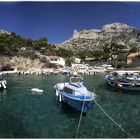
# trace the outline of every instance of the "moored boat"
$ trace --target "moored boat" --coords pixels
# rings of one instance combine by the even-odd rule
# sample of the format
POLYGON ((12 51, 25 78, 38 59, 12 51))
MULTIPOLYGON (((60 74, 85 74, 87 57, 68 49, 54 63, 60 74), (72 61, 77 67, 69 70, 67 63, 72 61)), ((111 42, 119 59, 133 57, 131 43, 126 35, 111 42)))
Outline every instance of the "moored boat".
POLYGON ((105 79, 108 85, 117 89, 120 89, 132 91, 140 91, 140 79, 139 75, 134 75, 130 74, 132 75, 125 74, 120 76, 121 75, 117 74, 112 73, 114 74, 111 73, 110 75, 106 75, 105 79))
POLYGON ((38 92, 42 93, 44 91, 41 89, 37 88, 33 88, 30 90, 34 92, 38 92))
POLYGON ((70 74, 70 70, 68 69, 62 69, 62 73, 66 75, 69 74, 70 74))
POLYGON ((136 81, 140 81, 140 76, 139 75, 135 76, 137 75, 133 75, 131 76, 126 76, 126 79, 134 81, 135 80, 136 81))
POLYGON ((82 110, 85 114, 89 109, 92 109, 94 105, 94 100, 96 96, 94 92, 92 92, 88 91, 86 87, 83 84, 83 78, 81 77, 71 77, 69 83, 59 83, 54 86, 54 87, 56 91, 56 95, 58 98, 59 102, 63 102, 66 103, 70 106, 80 111, 82 110), (75 79, 79 81, 74 81, 75 79))
POLYGON ((123 81, 118 81, 117 87, 121 89, 132 91, 140 91, 140 83, 139 82, 135 82, 123 81))

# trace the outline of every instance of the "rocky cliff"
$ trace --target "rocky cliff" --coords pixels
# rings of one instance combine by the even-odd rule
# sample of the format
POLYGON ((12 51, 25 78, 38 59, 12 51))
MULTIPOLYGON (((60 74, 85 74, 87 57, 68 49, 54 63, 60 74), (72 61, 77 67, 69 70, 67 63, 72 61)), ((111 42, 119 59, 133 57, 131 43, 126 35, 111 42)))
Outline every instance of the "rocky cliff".
POLYGON ((2 29, 0 29, 0 34, 9 34, 10 36, 11 33, 6 31, 2 29))
POLYGON ((44 63, 40 63, 42 62, 38 59, 31 60, 30 58, 26 58, 21 56, 20 57, 14 56, 15 57, 5 56, 0 56, 0 70, 2 70, 2 68, 7 67, 7 66, 13 69, 26 70, 33 68, 39 69, 43 68, 45 64, 44 63))
POLYGON ((60 47, 75 50, 73 51, 86 50, 96 50, 102 48, 102 46, 109 44, 112 42, 121 45, 125 45, 129 50, 132 46, 136 46, 140 47, 140 30, 137 29, 126 24, 118 23, 111 23, 113 24, 108 24, 103 26, 100 30, 94 29, 80 31, 74 30, 72 38, 69 38, 71 39, 65 41, 62 43, 55 45, 58 47, 60 47))

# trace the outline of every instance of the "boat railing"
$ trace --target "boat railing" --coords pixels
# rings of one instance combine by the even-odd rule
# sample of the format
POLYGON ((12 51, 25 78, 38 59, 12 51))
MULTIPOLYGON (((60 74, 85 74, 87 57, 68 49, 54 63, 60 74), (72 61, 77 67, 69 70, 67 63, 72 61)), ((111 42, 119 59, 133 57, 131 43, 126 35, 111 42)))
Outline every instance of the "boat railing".
POLYGON ((73 83, 73 80, 77 80, 79 81, 74 81, 75 84, 75 82, 79 82, 83 81, 83 77, 77 76, 76 77, 72 76, 71 78, 70 76, 70 83, 73 83))
POLYGON ((71 78, 70 76, 70 84, 76 85, 77 83, 78 87, 81 87, 83 84, 83 77, 77 76, 76 77, 72 76, 71 78))

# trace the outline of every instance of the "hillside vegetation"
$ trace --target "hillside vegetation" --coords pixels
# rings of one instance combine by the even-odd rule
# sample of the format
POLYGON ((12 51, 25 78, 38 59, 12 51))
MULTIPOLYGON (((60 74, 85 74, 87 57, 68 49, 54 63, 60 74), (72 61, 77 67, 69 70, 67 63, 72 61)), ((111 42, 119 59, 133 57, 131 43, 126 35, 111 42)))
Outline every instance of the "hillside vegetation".
MULTIPOLYGON (((89 62, 91 65, 94 64, 100 64, 100 62, 112 64, 115 67, 131 67, 131 65, 127 65, 126 62, 127 55, 131 52, 134 52, 139 51, 140 45, 140 32, 139 30, 125 24, 119 23, 114 23, 103 26, 101 30, 92 29, 90 30, 85 30, 78 32, 75 30, 71 39, 65 41, 65 42, 58 44, 54 45, 48 43, 48 39, 46 37, 42 37, 36 40, 34 40, 30 38, 24 38, 21 36, 13 32, 9 33, 5 31, 0 32, 0 55, 3 56, 13 56, 29 58, 32 60, 36 59, 40 59, 38 53, 42 55, 55 55, 66 58, 66 64, 70 66, 73 61, 74 56, 75 57, 80 57, 84 62, 87 57, 95 58, 95 61, 93 63, 89 62)), ((47 63, 43 60, 39 60, 43 63, 47 63)), ((0 64, 3 65, 5 64, 0 64)))

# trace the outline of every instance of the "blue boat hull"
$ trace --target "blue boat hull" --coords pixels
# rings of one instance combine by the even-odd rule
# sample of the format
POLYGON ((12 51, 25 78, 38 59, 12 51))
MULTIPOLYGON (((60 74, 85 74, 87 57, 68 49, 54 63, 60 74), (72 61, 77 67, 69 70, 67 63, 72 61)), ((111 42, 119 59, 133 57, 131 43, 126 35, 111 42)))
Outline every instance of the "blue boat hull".
POLYGON ((89 101, 85 101, 85 102, 84 105, 84 107, 83 104, 84 101, 82 100, 78 100, 72 99, 62 94, 62 101, 69 105, 70 106, 78 110, 79 111, 81 111, 82 110, 82 106, 83 108, 83 112, 86 113, 89 109, 93 109, 94 105, 94 101, 93 100, 89 101))

